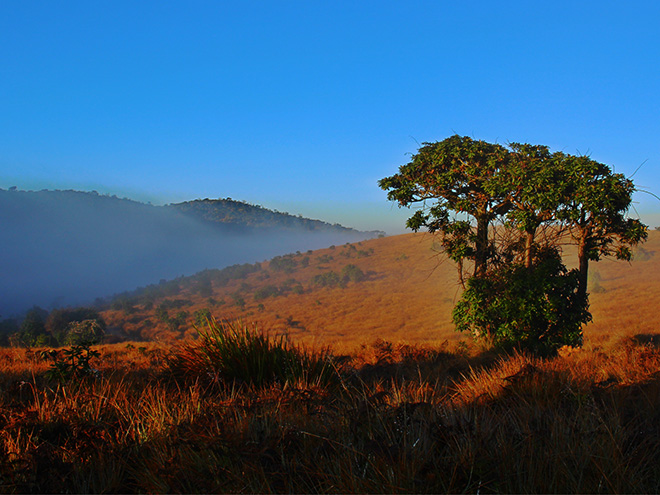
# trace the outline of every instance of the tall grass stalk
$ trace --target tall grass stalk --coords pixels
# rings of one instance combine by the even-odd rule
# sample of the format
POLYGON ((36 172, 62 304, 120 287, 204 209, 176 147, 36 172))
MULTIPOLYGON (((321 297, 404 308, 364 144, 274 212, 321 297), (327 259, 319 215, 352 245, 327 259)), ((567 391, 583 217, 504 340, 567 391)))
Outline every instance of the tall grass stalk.
POLYGON ((199 339, 193 343, 187 344, 175 350, 169 360, 169 369, 175 376, 229 383, 247 384, 252 386, 259 387, 275 383, 292 385, 297 383, 320 384, 329 384, 336 376, 336 371, 330 360, 330 353, 326 350, 310 350, 293 343, 284 335, 274 337, 260 331, 255 325, 251 327, 241 322, 218 322, 214 319, 209 319, 206 329, 198 329, 199 339))

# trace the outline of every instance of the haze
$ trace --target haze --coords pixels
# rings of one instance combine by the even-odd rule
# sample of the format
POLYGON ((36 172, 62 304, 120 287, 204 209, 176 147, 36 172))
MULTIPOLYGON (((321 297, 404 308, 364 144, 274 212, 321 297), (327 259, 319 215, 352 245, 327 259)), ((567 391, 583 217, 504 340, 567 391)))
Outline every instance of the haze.
POLYGON ((200 221, 184 215, 173 208, 157 207, 116 198, 72 192, 25 192, 0 190, 0 245, 4 246, 0 264, 0 316, 10 316, 36 304, 46 308, 91 303, 94 299, 183 275, 190 275, 206 268, 220 268, 234 264, 260 261, 281 254, 363 239, 369 235, 356 232, 336 233, 294 230, 241 228, 200 221))

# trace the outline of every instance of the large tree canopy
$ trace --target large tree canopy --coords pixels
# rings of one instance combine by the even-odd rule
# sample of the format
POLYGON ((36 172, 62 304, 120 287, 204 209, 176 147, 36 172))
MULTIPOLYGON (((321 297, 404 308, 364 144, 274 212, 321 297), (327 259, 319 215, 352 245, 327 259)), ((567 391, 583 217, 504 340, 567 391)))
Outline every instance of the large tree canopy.
POLYGON ((463 259, 474 260, 474 276, 480 276, 486 273, 489 255, 488 228, 492 221, 507 211, 510 203, 498 180, 508 158, 508 151, 502 146, 455 135, 440 142, 424 144, 409 163, 400 167, 399 174, 379 180, 379 186, 388 191, 388 199, 398 202, 399 206, 408 206, 418 202, 436 201, 430 207, 417 210, 407 221, 407 226, 416 231, 425 226, 430 232, 438 232, 442 234, 443 243, 450 258, 462 264, 463 259), (470 232, 468 221, 451 218, 451 213, 461 213, 470 217, 476 225, 475 233, 470 232))
POLYGON ((620 259, 630 259, 632 247, 646 238, 646 227, 639 220, 626 218, 635 189, 632 180, 589 158, 550 151, 546 146, 515 143, 504 146, 455 135, 439 142, 424 144, 407 164, 400 166, 398 174, 379 180, 379 186, 388 192, 388 198, 402 207, 419 206, 406 223, 414 232, 423 228, 438 235, 448 257, 458 264, 460 280, 467 291, 453 313, 458 329, 469 329, 494 341, 512 340, 533 342, 536 349, 552 350, 562 343, 575 345, 583 323, 589 320, 587 284, 588 262, 613 255, 620 259), (568 236, 578 247, 579 269, 567 270, 561 259, 561 243, 568 236), (473 270, 466 283, 465 261, 473 263, 473 270), (523 308, 534 308, 527 321, 519 315, 523 308), (503 305, 501 297, 516 299, 503 305))

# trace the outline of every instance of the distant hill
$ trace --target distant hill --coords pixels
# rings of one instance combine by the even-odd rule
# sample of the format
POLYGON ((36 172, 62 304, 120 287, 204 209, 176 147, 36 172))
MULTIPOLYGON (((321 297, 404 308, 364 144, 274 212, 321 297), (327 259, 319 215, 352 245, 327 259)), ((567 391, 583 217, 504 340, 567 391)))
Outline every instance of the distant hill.
MULTIPOLYGON (((285 333, 298 341, 314 345, 330 345, 342 349, 349 349, 379 339, 439 345, 444 341, 462 338, 453 329, 450 312, 461 293, 454 264, 444 258, 435 244, 433 236, 426 234, 409 234, 334 246, 309 252, 304 251, 276 257, 267 262, 232 266, 221 270, 206 270, 189 277, 182 277, 117 296, 102 313, 109 327, 124 338, 171 341, 195 335, 194 325, 203 325, 208 314, 223 319, 243 319, 275 333, 285 333)), ((606 260, 590 265, 591 310, 595 320, 584 330, 592 342, 624 335, 660 334, 660 318, 656 310, 660 303, 660 232, 649 232, 649 240, 638 248, 631 263, 606 260)), ((575 263, 574 253, 567 248, 567 263, 575 263)))
POLYGON ((286 252, 319 248, 333 244, 365 239, 376 236, 377 232, 363 232, 315 220, 306 219, 231 200, 201 200, 164 206, 157 206, 90 192, 49 190, 35 191, 0 190, 0 240, 3 250, 0 260, 0 315, 7 316, 18 313, 35 304, 49 308, 88 302, 90 297, 104 296, 156 281, 239 263, 260 261, 286 252))
POLYGON ((233 200, 230 198, 213 200, 207 199, 171 204, 167 206, 190 216, 199 218, 209 222, 242 228, 247 227, 262 229, 286 229, 284 230, 348 233, 357 234, 361 236, 376 237, 385 234, 381 231, 361 232, 336 224, 331 224, 322 221, 316 220, 268 209, 260 205, 253 205, 245 202, 233 200))

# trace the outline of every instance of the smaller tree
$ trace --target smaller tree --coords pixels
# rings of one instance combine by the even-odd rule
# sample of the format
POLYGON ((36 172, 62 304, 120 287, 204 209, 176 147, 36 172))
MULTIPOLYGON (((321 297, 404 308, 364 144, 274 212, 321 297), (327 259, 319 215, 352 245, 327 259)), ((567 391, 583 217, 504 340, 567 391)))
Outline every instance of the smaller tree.
POLYGON ((101 342, 105 334, 104 328, 102 326, 96 319, 86 319, 88 320, 77 321, 73 321, 68 324, 67 329, 66 336, 63 343, 70 345, 90 345, 97 344, 101 342))
POLYGON ((36 347, 52 345, 52 340, 50 336, 46 331, 45 322, 49 312, 35 305, 32 309, 27 312, 18 332, 9 337, 9 344, 15 347, 36 347))
POLYGON ((632 248, 646 239, 648 235, 647 226, 637 219, 626 218, 635 188, 633 182, 622 174, 616 174, 606 165, 584 156, 565 155, 558 153, 556 163, 561 169, 564 181, 563 200, 556 217, 566 226, 578 247, 579 277, 579 291, 587 295, 589 261, 597 261, 606 256, 613 256, 621 260, 630 260, 632 256, 632 248))
POLYGON ((45 324, 46 329, 57 343, 61 345, 72 344, 71 338, 78 339, 70 335, 73 328, 75 334, 79 329, 82 333, 84 325, 78 329, 75 324, 87 321, 92 321, 96 322, 94 327, 99 329, 91 333, 98 333, 101 337, 105 334, 106 324, 99 312, 96 309, 87 307, 80 307, 76 308, 62 308, 53 310, 48 317, 45 324))
POLYGON ((423 207, 415 212, 407 221, 407 227, 415 231, 425 227, 432 233, 438 232, 449 257, 459 261, 460 277, 463 281, 463 259, 474 261, 474 276, 482 276, 486 273, 492 252, 489 236, 489 228, 496 219, 508 211, 510 202, 499 178, 501 170, 506 167, 509 157, 508 151, 502 146, 455 135, 440 142, 424 143, 408 164, 401 166, 398 173, 379 181, 379 186, 388 192, 388 199, 397 202, 402 208, 421 203, 423 207), (467 216, 469 220, 461 220, 451 217, 452 212, 467 216), (425 208, 426 201, 435 201, 432 206, 425 208), (470 219, 475 223, 475 229, 470 228, 470 219))
POLYGON ((562 345, 582 346, 582 325, 592 319, 588 309, 588 298, 577 290, 579 281, 577 270, 566 270, 557 249, 549 249, 541 253, 530 267, 520 264, 507 265, 491 271, 483 277, 473 277, 468 280, 466 289, 453 311, 453 320, 458 331, 467 331, 496 347, 508 349, 519 348, 528 350, 540 355, 552 355, 562 345))

